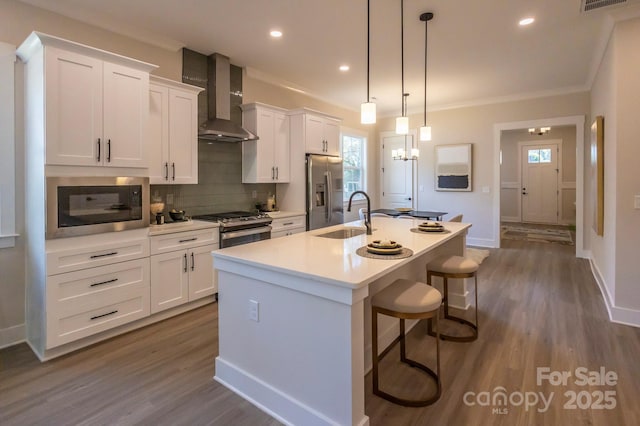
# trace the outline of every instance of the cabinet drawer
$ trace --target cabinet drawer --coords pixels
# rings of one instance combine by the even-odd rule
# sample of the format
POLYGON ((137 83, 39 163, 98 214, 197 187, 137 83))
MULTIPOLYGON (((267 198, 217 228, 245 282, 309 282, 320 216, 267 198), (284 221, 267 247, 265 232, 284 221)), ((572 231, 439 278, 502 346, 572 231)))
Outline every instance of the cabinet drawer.
POLYGON ((107 242, 101 245, 87 246, 80 246, 65 250, 47 251, 47 275, 51 276, 64 273, 136 259, 147 257, 149 256, 149 242, 148 237, 143 238, 113 242, 107 242))
POLYGON ((78 303, 87 304, 87 300, 78 301, 79 299, 94 295, 98 297, 111 294, 115 291, 122 292, 134 285, 148 281, 149 271, 149 258, 135 260, 63 274, 52 276, 47 279, 47 302, 49 309, 59 310, 58 307, 68 303, 72 305, 78 303))
POLYGON ((142 259, 108 266, 62 274, 47 279, 47 348, 58 346, 150 315, 149 259, 142 259))
POLYGON ((305 218, 304 214, 301 216, 297 216, 284 218, 274 219, 272 223, 272 233, 291 229, 295 228, 306 227, 305 218))
POLYGON ((207 229, 160 235, 150 237, 150 247, 151 255, 153 255, 180 250, 191 247, 195 247, 208 244, 218 244, 218 228, 209 228, 207 229))
POLYGON ((295 234, 305 232, 307 228, 303 227, 298 227, 300 228, 295 228, 284 230, 279 231, 274 233, 275 232, 272 232, 271 237, 273 239, 281 237, 295 234))

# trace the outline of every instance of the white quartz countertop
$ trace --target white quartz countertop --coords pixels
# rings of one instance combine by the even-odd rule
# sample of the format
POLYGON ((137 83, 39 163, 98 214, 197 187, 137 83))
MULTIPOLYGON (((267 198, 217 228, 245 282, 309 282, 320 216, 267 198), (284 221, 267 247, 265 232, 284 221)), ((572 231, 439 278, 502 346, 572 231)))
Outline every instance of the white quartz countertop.
POLYGON ((219 223, 190 219, 189 221, 167 223, 160 225, 149 225, 149 236, 161 235, 166 234, 212 228, 217 228, 219 223))
POLYGON ((214 259, 226 260, 274 271, 284 272, 317 281, 354 288, 362 287, 381 276, 455 237, 465 233, 472 224, 451 222, 442 222, 449 233, 416 233, 409 230, 417 227, 425 219, 401 219, 382 217, 372 217, 373 235, 362 235, 344 239, 334 239, 317 236, 344 227, 364 227, 362 220, 297 234, 282 238, 261 241, 249 244, 227 248, 213 252, 214 259), (368 244, 374 240, 393 240, 414 252, 412 257, 401 259, 375 259, 362 257, 355 253, 357 249, 368 244))
POLYGON ((290 217, 299 216, 306 216, 306 212, 302 211, 275 211, 271 212, 266 212, 271 218, 276 219, 286 218, 290 217))

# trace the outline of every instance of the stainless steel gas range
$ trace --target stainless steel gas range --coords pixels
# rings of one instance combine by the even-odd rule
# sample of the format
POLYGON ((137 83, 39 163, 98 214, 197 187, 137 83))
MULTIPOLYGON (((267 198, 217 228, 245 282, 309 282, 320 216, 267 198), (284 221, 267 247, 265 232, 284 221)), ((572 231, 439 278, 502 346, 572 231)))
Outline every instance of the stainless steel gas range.
POLYGON ((272 218, 263 213, 254 213, 243 211, 235 211, 231 212, 217 213, 193 216, 193 219, 219 223, 220 241, 220 248, 230 247, 271 238, 271 228, 272 218))

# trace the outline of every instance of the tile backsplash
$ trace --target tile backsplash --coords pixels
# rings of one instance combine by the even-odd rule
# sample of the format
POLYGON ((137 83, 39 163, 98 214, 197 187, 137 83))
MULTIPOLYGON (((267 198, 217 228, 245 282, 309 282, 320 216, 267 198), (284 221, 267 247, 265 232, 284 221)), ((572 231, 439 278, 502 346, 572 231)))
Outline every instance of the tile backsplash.
POLYGON ((217 212, 240 210, 254 210, 256 202, 265 203, 269 194, 275 194, 275 184, 242 184, 242 143, 199 142, 198 169, 198 184, 192 185, 151 185, 151 197, 157 193, 165 204, 165 215, 170 209, 184 210, 188 216, 217 212), (252 198, 255 190, 256 198, 252 198))

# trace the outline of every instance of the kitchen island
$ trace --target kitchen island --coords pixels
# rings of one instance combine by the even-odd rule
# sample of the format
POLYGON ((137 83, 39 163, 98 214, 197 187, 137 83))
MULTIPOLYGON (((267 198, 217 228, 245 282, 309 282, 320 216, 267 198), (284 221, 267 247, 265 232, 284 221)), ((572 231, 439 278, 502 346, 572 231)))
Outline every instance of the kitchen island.
MULTIPOLYGON (((213 252, 214 265, 219 275, 219 354, 216 360, 215 379, 284 423, 299 425, 365 425, 370 422, 364 411, 364 374, 370 367, 371 359, 369 297, 399 278, 425 279, 425 263, 441 254, 464 254, 467 230, 471 224, 445 222, 446 233, 426 233, 411 231, 424 220, 373 217, 373 235, 359 235, 344 239, 325 238, 320 235, 344 228, 363 227, 363 222, 359 221, 213 252), (377 239, 395 241, 414 252, 412 256, 400 259, 381 259, 365 258, 355 253, 357 249, 377 239)), ((398 335, 397 322, 381 322, 379 326, 379 340, 381 349, 398 335)))

